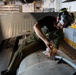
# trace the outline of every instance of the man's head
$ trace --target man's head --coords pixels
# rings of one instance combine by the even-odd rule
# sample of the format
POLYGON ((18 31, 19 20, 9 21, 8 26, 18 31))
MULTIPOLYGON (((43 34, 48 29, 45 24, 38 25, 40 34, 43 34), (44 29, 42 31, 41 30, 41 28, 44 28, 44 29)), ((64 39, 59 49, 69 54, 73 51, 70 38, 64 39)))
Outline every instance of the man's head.
POLYGON ((74 15, 72 13, 66 12, 68 13, 62 12, 60 16, 59 14, 59 19, 57 25, 58 30, 59 29, 66 28, 71 25, 74 21, 74 15))

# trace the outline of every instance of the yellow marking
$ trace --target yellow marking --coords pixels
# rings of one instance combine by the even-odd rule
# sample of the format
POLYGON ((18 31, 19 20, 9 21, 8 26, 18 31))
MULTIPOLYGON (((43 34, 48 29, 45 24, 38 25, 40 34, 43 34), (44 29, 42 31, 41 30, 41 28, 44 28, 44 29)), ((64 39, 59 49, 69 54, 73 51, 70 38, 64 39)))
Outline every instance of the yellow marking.
POLYGON ((76 25, 72 25, 69 27, 73 28, 76 28, 76 25))
POLYGON ((73 47, 76 48, 76 44, 72 41, 66 38, 64 38, 65 42, 66 42, 73 47))
POLYGON ((70 28, 71 27, 72 28, 76 28, 76 25, 75 24, 71 24, 70 28))
POLYGON ((65 49, 61 46, 59 47, 64 50, 71 58, 75 60, 75 57, 71 54, 65 49))

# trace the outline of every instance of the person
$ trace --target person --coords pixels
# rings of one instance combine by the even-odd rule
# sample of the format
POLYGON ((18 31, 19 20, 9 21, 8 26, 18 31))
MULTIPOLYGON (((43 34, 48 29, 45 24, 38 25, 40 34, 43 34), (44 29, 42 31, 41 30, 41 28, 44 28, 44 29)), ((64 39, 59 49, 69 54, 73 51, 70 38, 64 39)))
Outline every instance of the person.
POLYGON ((17 68, 18 68, 20 63, 24 58, 25 57, 31 53, 36 51, 38 50, 45 49, 46 47, 50 49, 52 49, 54 46, 54 51, 52 52, 57 53, 60 43, 61 39, 62 41, 63 35, 63 28, 70 26, 72 22, 73 24, 74 20, 74 17, 70 16, 72 15, 66 14, 68 15, 64 14, 61 14, 60 18, 62 19, 57 20, 57 18, 52 16, 48 16, 50 15, 44 17, 39 20, 38 21, 33 27, 34 29, 34 33, 30 35, 25 39, 24 40, 22 44, 15 53, 12 60, 7 69, 7 70, 1 72, 1 75, 15 75, 16 73, 17 68))

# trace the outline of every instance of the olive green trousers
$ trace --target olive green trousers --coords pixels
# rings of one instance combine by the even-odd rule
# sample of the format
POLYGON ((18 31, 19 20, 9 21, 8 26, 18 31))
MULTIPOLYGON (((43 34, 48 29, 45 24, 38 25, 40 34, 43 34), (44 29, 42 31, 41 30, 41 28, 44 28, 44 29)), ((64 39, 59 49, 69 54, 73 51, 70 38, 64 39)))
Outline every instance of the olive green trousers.
POLYGON ((8 67, 8 71, 12 73, 15 73, 20 64, 23 59, 23 58, 32 53, 36 51, 44 48, 45 47, 44 43, 39 41, 35 39, 33 35, 31 35, 25 39, 24 40, 22 44, 15 53, 11 62, 8 67))

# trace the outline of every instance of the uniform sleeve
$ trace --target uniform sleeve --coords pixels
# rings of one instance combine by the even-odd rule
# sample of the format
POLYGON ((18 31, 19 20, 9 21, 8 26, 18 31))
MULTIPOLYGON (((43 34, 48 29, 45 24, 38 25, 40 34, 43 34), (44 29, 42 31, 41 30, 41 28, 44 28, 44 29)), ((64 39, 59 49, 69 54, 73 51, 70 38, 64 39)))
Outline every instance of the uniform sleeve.
MULTIPOLYGON (((58 35, 53 41, 54 43, 54 47, 58 49, 61 41, 62 41, 63 37, 64 37, 63 30, 61 30, 58 35)), ((57 35, 57 34, 56 33, 56 35, 57 35)))

